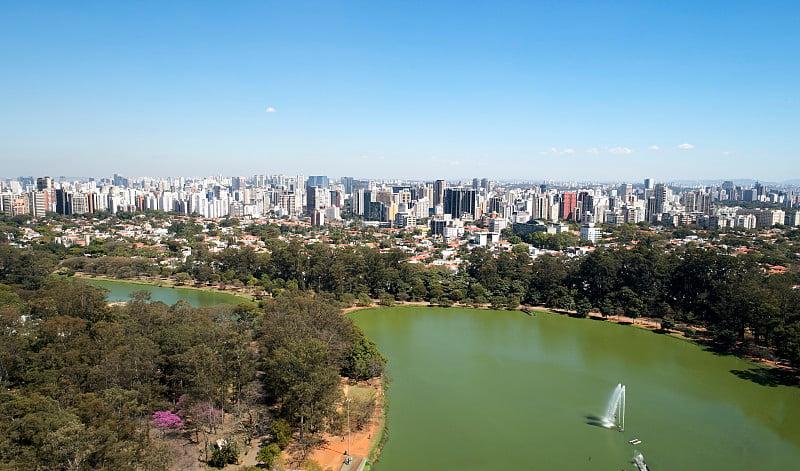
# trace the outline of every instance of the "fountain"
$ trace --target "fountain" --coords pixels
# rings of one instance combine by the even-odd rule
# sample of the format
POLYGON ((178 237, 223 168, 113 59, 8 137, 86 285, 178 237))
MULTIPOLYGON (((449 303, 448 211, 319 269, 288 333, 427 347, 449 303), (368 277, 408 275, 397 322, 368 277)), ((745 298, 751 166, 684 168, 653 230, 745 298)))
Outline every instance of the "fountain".
POLYGON ((606 411, 601 421, 604 426, 608 428, 615 428, 620 431, 624 431, 624 417, 625 411, 626 389, 625 385, 619 383, 615 388, 609 400, 606 411))
POLYGON ((642 454, 642 453, 635 451, 634 456, 633 462, 638 469, 640 471, 649 471, 649 468, 646 463, 642 454))

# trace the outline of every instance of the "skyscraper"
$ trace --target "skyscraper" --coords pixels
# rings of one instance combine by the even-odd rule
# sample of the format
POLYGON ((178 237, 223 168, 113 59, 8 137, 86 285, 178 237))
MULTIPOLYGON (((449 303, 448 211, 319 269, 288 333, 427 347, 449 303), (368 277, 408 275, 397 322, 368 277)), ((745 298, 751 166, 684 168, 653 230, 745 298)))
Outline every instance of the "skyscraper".
POLYGON ((475 217, 476 211, 476 191, 471 188, 446 188, 444 198, 444 212, 451 215, 455 219, 461 218, 466 216, 471 219, 475 217))
POLYGON ((329 180, 327 176, 309 176, 306 183, 307 188, 319 187, 326 188, 329 186, 329 180))
POLYGON ((433 185, 433 205, 436 206, 444 203, 445 192, 446 184, 445 180, 436 180, 433 185))
POLYGON ((577 194, 574 192, 566 192, 561 195, 560 209, 559 212, 559 218, 567 220, 574 220, 575 216, 575 210, 577 206, 577 194))

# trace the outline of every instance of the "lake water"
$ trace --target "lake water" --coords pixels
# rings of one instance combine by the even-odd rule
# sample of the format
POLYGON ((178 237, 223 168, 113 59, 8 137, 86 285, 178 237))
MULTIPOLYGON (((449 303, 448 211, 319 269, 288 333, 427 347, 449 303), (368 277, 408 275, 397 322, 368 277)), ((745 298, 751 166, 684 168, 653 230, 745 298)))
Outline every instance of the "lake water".
POLYGON ((248 301, 243 298, 231 294, 205 291, 197 289, 164 287, 120 281, 103 280, 83 278, 86 282, 108 289, 107 298, 109 302, 130 301, 130 293, 137 291, 144 290, 151 292, 151 301, 160 301, 170 305, 182 300, 196 307, 211 306, 222 304, 237 304, 248 301))
POLYGON ((389 360, 389 438, 376 467, 377 471, 438 470, 633 470, 634 449, 642 452, 651 470, 777 470, 800 469, 800 388, 762 385, 748 378, 759 366, 730 356, 719 356, 687 341, 628 326, 542 313, 532 317, 520 312, 418 307, 394 307, 356 311, 351 316, 389 360), (604 412, 611 393, 619 382, 627 385, 626 431, 609 430, 593 424, 604 412), (643 441, 635 447, 627 443, 635 437, 643 441))

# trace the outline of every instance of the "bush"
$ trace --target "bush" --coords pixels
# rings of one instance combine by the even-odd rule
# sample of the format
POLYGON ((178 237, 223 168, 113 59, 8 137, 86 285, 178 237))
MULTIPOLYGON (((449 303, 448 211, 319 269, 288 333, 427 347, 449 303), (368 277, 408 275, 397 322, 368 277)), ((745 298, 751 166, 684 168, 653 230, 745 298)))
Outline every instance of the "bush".
POLYGON ((260 448, 256 458, 257 462, 262 463, 268 468, 272 468, 278 459, 281 453, 281 449, 276 443, 272 443, 268 445, 260 448))
POLYGON ((235 442, 227 442, 221 447, 213 451, 207 463, 209 466, 217 468, 223 468, 228 464, 234 464, 238 463, 238 447, 235 442))
POLYGON ((270 430, 274 444, 278 446, 280 450, 286 449, 291 440, 292 434, 290 424, 284 419, 277 419, 271 423, 270 430))
POLYGON ((395 300, 394 299, 391 295, 387 294, 384 294, 380 296, 379 300, 379 304, 382 306, 391 306, 393 305, 395 300))

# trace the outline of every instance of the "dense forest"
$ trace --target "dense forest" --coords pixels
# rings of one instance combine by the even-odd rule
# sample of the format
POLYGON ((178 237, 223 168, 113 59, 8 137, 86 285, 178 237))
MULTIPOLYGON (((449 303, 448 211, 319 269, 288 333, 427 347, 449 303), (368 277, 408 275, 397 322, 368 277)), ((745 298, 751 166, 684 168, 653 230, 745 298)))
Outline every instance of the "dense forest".
MULTIPOLYGON (((385 361, 373 344, 323 296, 287 292, 257 307, 249 304, 200 309, 181 302, 172 306, 150 301, 147 291, 136 292, 125 306, 107 306, 104 290, 78 280, 39 276, 49 268, 44 262, 31 273, 20 262, 29 252, 1 246, 0 297, 0 468, 21 470, 140 469, 167 469, 171 463, 171 450, 158 437, 178 431, 193 442, 201 443, 227 419, 237 422, 230 428, 246 439, 267 435, 273 436, 272 446, 286 447, 290 433, 301 450, 318 442, 321 432, 339 425, 340 375, 356 380, 381 376, 385 361)), ((204 457, 211 466, 235 462, 237 451, 223 447, 204 457)))

